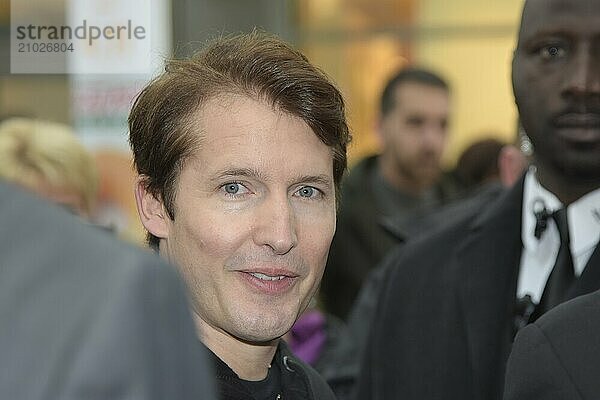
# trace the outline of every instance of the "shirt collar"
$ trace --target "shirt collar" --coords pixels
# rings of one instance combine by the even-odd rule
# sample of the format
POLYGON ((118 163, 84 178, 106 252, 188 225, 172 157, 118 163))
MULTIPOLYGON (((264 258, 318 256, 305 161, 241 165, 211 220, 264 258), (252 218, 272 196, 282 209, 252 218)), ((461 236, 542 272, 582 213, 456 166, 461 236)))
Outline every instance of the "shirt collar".
POLYGON ((532 165, 528 170, 525 177, 524 185, 522 221, 522 238, 524 246, 528 249, 536 249, 538 245, 538 240, 534 234, 536 222, 535 212, 545 207, 548 212, 552 212, 562 207, 562 204, 557 197, 542 186, 537 179, 536 174, 536 168, 532 165))
MULTIPOLYGON (((569 232, 571 239, 571 252, 576 256, 596 245, 600 236, 600 187, 582 197, 567 207, 567 213, 569 224, 569 232)), ((532 165, 525 176, 522 226, 522 238, 524 246, 529 249, 537 249, 538 241, 534 235, 536 220, 534 212, 544 206, 549 213, 555 211, 564 206, 556 196, 541 185, 536 176, 536 169, 532 165)))
POLYGON ((597 245, 600 238, 600 187, 582 197, 568 207, 568 215, 573 254, 577 255, 597 245))

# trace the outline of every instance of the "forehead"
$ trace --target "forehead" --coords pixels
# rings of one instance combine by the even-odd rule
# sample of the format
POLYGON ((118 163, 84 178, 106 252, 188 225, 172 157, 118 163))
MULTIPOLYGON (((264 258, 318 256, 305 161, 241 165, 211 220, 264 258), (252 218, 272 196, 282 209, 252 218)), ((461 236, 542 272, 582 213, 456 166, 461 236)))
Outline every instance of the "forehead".
POLYGON ((238 166, 249 166, 253 168, 268 168, 282 172, 287 170, 332 169, 333 154, 330 148, 322 142, 308 125, 301 119, 272 106, 266 102, 239 95, 224 95, 210 100, 197 112, 195 124, 199 135, 199 146, 193 158, 200 162, 207 170, 238 166))
POLYGON ((416 82, 408 81, 397 86, 394 93, 396 105, 395 108, 407 111, 414 110, 420 110, 424 111, 441 108, 447 108, 449 101, 449 94, 446 89, 432 85, 416 82))
POLYGON ((520 41, 529 39, 532 36, 548 33, 581 34, 600 35, 600 1, 596 0, 527 0, 524 8, 520 31, 520 41))

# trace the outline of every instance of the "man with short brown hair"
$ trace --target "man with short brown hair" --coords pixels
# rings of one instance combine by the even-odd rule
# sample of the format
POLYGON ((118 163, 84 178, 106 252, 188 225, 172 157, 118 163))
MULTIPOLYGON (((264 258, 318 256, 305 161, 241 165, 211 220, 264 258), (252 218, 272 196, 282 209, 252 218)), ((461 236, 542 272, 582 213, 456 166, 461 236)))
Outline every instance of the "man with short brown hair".
POLYGON ((216 355, 217 375, 223 399, 328 399, 334 396, 322 379, 309 367, 293 357, 280 339, 290 328, 303 311, 318 288, 335 228, 337 188, 346 166, 346 146, 349 140, 343 100, 335 86, 300 53, 278 39, 257 32, 215 41, 191 59, 169 62, 165 72, 144 89, 136 101, 130 116, 130 139, 139 176, 136 193, 139 215, 150 236, 150 244, 177 266, 187 284, 200 339, 216 355))

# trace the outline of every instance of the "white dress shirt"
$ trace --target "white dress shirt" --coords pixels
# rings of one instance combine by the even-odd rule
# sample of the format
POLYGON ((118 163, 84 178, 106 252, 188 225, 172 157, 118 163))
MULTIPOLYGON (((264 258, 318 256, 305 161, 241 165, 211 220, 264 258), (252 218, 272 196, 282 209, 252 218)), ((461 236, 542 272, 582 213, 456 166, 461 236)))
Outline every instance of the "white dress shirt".
MULTIPOLYGON (((556 196, 541 186, 536 177, 535 167, 531 167, 525 176, 522 218, 522 233, 523 251, 521 257, 519 274, 517 286, 517 297, 521 298, 527 295, 531 296, 533 302, 539 303, 547 280, 554 265, 560 245, 560 236, 554 220, 549 217, 546 229, 538 240, 534 235, 536 223, 535 212, 545 207, 547 211, 551 213, 564 206, 556 196)), ((570 238, 570 248, 572 253, 575 276, 579 277, 583 271, 600 238, 600 188, 585 195, 567 207, 568 226, 570 238)))

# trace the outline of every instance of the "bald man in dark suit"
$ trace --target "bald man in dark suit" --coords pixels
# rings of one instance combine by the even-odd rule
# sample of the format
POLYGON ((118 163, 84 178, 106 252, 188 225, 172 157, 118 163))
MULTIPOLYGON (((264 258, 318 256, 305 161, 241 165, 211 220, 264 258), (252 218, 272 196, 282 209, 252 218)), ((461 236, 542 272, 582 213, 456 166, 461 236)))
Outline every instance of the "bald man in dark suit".
POLYGON ((151 255, 112 239, 109 235, 81 222, 61 209, 25 194, 15 187, 0 184, 0 399, 214 399, 204 354, 196 337, 182 286, 173 270, 151 255))

